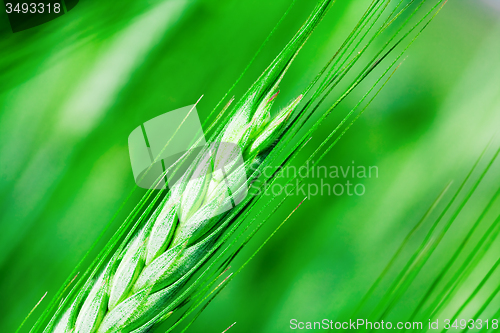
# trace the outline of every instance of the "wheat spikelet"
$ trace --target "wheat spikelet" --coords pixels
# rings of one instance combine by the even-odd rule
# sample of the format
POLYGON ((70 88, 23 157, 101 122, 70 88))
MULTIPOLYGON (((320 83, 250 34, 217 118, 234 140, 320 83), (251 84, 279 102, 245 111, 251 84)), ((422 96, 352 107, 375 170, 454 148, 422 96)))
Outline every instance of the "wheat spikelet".
POLYGON ((325 13, 331 1, 323 0, 318 4, 313 13, 287 46, 235 106, 231 117, 215 139, 200 152, 188 169, 173 186, 147 221, 122 250, 115 253, 97 278, 87 282, 70 305, 56 313, 44 332, 64 333, 149 332, 154 325, 169 317, 160 313, 179 293, 192 275, 195 268, 225 229, 222 223, 224 214, 238 199, 246 196, 248 186, 256 176, 249 171, 249 166, 259 164, 265 157, 276 141, 284 132, 286 121, 302 99, 301 95, 272 117, 270 111, 278 91, 278 86, 291 63, 305 41, 325 13), (238 163, 238 156, 243 156, 245 163, 238 163))

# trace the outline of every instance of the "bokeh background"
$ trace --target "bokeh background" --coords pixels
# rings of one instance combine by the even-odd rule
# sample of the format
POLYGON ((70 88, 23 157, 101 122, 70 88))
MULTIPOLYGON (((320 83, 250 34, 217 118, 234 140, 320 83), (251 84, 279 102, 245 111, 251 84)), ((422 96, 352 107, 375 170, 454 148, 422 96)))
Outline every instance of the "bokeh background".
MULTIPOLYGON (((45 292, 51 297, 116 212, 111 231, 115 230, 145 191, 138 189, 124 202, 135 186, 128 155, 127 140, 129 133, 140 124, 164 112, 192 104, 204 95, 197 109, 203 122, 236 80, 292 1, 194 0, 102 1, 82 0, 72 11, 48 23, 13 35, 3 9, 0 15, 0 332, 13 332, 45 292)), ((366 186, 365 196, 318 196, 306 201, 248 266, 224 289, 192 326, 192 332, 220 332, 236 321, 233 332, 289 332, 289 320, 318 321, 324 318, 335 319, 353 309, 384 267, 402 241, 451 179, 455 189, 500 125, 500 7, 496 0, 484 1, 455 0, 450 1, 408 52, 402 66, 362 117, 328 155, 321 165, 348 166, 352 164, 379 167, 379 177, 360 181, 366 186)), ((346 37, 368 5, 367 1, 338 0, 295 62, 283 82, 277 105, 282 106, 299 94, 346 37)), ((391 314, 393 320, 404 320, 431 279, 499 186, 500 169, 497 161, 432 259, 391 314)), ((313 0, 299 0, 232 93, 238 98, 294 34, 314 6, 313 0)), ((233 267, 238 267, 303 198, 292 196, 244 251, 233 267)), ((364 84, 339 106, 315 135, 319 139, 328 134, 370 86, 364 84)), ((455 304, 459 305, 481 278, 480 273, 457 294, 455 304)), ((495 241, 485 260, 495 261, 500 253, 500 243, 495 241)), ((489 316, 500 307, 500 297, 493 299, 489 316)), ((498 203, 486 218, 492 221, 500 212, 498 203)), ((489 296, 496 284, 487 285, 483 297, 489 296)), ((314 150, 315 140, 303 153, 305 157, 314 150)), ((495 137, 492 150, 500 144, 495 137)))

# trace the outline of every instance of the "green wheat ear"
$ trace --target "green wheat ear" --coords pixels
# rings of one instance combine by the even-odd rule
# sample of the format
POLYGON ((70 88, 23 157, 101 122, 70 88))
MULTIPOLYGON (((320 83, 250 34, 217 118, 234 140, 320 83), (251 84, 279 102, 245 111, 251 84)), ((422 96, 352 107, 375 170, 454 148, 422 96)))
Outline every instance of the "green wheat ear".
MULTIPOLYGON (((209 281, 215 264, 221 265, 214 271, 225 270, 234 257, 267 219, 263 220, 247 240, 236 246, 244 231, 231 240, 260 197, 249 197, 230 211, 220 214, 221 208, 233 203, 232 197, 243 194, 261 175, 260 168, 275 162, 280 166, 286 166, 300 151, 312 134, 334 108, 399 44, 420 25, 422 31, 432 19, 425 21, 436 5, 401 38, 396 38, 408 22, 408 18, 396 31, 390 41, 396 40, 394 47, 386 43, 331 107, 309 126, 307 121, 338 83, 351 69, 377 37, 409 7, 397 11, 403 0, 390 13, 379 29, 375 28, 376 23, 392 0, 373 1, 351 34, 306 90, 273 117, 271 111, 281 81, 299 51, 332 4, 332 0, 320 0, 309 18, 283 50, 236 104, 229 111, 228 120, 222 123, 209 141, 215 145, 209 145, 196 157, 195 162, 167 194, 149 192, 121 227, 81 280, 59 306, 43 333, 151 332, 177 309, 186 304, 193 304, 185 313, 191 313, 215 280, 209 281), (245 159, 244 165, 230 164, 225 179, 215 172, 218 164, 241 152, 245 159), (315 93, 302 109, 297 107, 309 91, 315 93), (302 129, 306 131, 289 151, 284 151, 302 129), (355 51, 372 31, 376 31, 360 51, 355 51), (136 216, 151 197, 151 202, 136 222, 136 216), (133 225, 122 240, 133 220, 133 225), (230 255, 226 261, 222 255, 230 255), (227 188, 235 189, 229 194, 227 188), (192 179, 193 174, 200 176, 192 179)), ((408 45, 379 78, 363 98, 322 143, 310 158, 314 158, 323 147, 327 147, 317 162, 329 151, 366 108, 358 114, 333 143, 329 143, 330 137, 340 129, 399 59, 416 37, 408 45)), ((53 306, 60 298, 56 298, 32 330, 37 330, 53 306)), ((272 182, 277 179, 275 174, 260 178, 272 182)), ((273 208, 273 213, 282 205, 284 199, 273 208)), ((185 316, 169 328, 174 328, 185 316)), ((274 197, 266 205, 273 203, 274 197)))
POLYGON ((298 105, 302 97, 301 95, 272 119, 270 111, 278 86, 298 51, 324 15, 332 1, 326 0, 320 2, 308 20, 281 53, 234 107, 229 120, 217 137, 217 142, 228 143, 215 146, 216 152, 212 153, 212 147, 208 146, 200 154, 196 161, 175 185, 158 206, 152 216, 122 250, 117 252, 100 275, 85 287, 57 321, 52 321, 43 332, 61 333, 146 332, 153 324, 152 320, 172 301, 194 272, 193 268, 200 263, 208 251, 224 230, 223 217, 219 212, 223 206, 230 204, 235 193, 227 193, 227 187, 241 191, 246 190, 253 176, 248 177, 245 166, 226 166, 228 173, 224 182, 214 172, 219 160, 227 160, 241 149, 246 160, 257 161, 263 152, 270 148, 283 131, 285 121, 298 105), (201 176, 191 178, 193 174, 201 176))

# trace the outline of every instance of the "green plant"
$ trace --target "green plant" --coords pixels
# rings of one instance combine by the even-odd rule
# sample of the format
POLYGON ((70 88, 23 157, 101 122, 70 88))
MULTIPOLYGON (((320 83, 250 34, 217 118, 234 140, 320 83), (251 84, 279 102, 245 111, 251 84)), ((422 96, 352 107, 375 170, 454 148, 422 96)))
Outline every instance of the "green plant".
MULTIPOLYGON (((225 270, 232 259, 266 220, 261 223, 243 244, 228 241, 251 211, 259 197, 250 197, 230 212, 212 219, 205 218, 230 199, 219 185, 220 180, 210 176, 210 170, 216 167, 219 155, 232 155, 232 151, 220 153, 216 145, 217 152, 212 161, 204 151, 189 171, 206 175, 188 183, 190 173, 170 192, 156 194, 150 203, 146 204, 154 193, 150 191, 87 273, 62 302, 45 331, 77 332, 148 331, 168 318, 172 312, 189 301, 197 305, 213 282, 210 277, 215 275, 213 263, 221 264, 215 271, 225 270), (145 205, 146 209, 138 220, 133 220, 145 205), (176 214, 180 214, 184 221, 176 224, 176 214)), ((237 185, 246 173, 249 183, 261 176, 258 169, 275 162, 279 167, 289 163, 307 142, 311 134, 342 100, 363 80, 406 38, 420 26, 424 28, 429 21, 425 21, 441 2, 437 3, 428 13, 400 38, 395 39, 424 2, 419 5, 387 42, 354 78, 335 103, 312 124, 308 122, 313 114, 346 76, 373 42, 412 5, 412 0, 398 11, 403 1, 397 2, 387 16, 383 17, 392 1, 374 1, 339 50, 305 90, 303 95, 312 92, 312 96, 298 112, 292 113, 303 97, 299 97, 271 120, 270 109, 280 81, 296 55, 332 2, 324 0, 318 5, 305 25, 232 110, 228 121, 219 125, 212 142, 227 142, 237 144, 246 156, 245 169, 230 170, 229 180, 237 185), (307 132, 294 141, 301 130, 307 132), (377 30, 375 26, 381 19, 382 25, 377 30), (355 54, 365 39, 366 44, 355 54), (284 151, 291 144, 292 150, 284 151)), ((321 144, 309 161, 321 152, 316 165, 359 116, 364 109, 350 123, 346 122, 400 58, 406 48, 404 48, 355 107, 321 144), (328 143, 345 124, 347 125, 333 143, 328 143)), ((266 180, 275 181, 278 170, 266 180)), ((43 316, 34 328, 37 329, 43 321, 43 316)), ((274 211, 282 204, 283 198, 274 211)))
POLYGON ((206 147, 201 151, 190 168, 165 196, 152 215, 140 230, 117 250, 98 277, 90 280, 79 292, 74 301, 60 317, 53 320, 46 328, 45 332, 87 332, 146 331, 166 318, 161 310, 172 303, 181 289, 203 263, 207 254, 228 226, 229 219, 224 220, 225 214, 218 212, 223 206, 230 205, 235 195, 247 190, 247 185, 256 178, 256 170, 274 144, 283 134, 286 122, 300 101, 301 95, 272 119, 270 110, 278 91, 278 86, 290 64, 307 38, 330 6, 331 1, 323 1, 285 49, 254 84, 234 108, 233 114, 213 144, 206 147), (247 165, 227 165, 226 161, 237 154, 240 148, 247 165), (227 174, 224 180, 216 171, 226 167, 227 174), (231 195, 227 190, 227 181, 230 189, 239 188, 231 195))

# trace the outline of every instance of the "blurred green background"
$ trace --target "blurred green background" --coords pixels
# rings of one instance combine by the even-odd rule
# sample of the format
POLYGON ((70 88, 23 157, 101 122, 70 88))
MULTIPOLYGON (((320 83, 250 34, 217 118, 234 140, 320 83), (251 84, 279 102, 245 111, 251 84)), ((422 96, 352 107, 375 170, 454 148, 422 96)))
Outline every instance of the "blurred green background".
MULTIPOLYGON (((290 4, 291 0, 217 1, 194 0, 104 1, 83 0, 72 10, 52 22, 12 35, 5 12, 0 13, 0 332, 12 332, 46 291, 52 296, 135 186, 128 155, 127 140, 129 133, 140 124, 160 114, 194 103, 203 94, 198 109, 202 122, 241 73, 290 4)), ((446 184, 454 178, 456 187, 500 125, 500 7, 499 2, 455 0, 448 4, 408 52, 404 64, 366 112, 321 164, 378 166, 380 177, 362 180, 367 192, 364 196, 318 196, 306 201, 254 260, 218 296, 190 329, 194 332, 220 332, 236 321, 233 332, 290 332, 289 320, 312 321, 337 317, 353 309, 381 271, 410 229, 415 225, 446 184)), ((281 107, 298 95, 340 45, 364 11, 369 2, 338 0, 295 62, 283 82, 277 104, 281 107)), ((500 184, 500 169, 497 161, 430 262, 390 316, 396 320, 404 320, 435 273, 500 184)), ((299 0, 232 94, 239 97, 295 33, 314 6, 315 1, 299 0)), ((317 141, 329 133, 370 86, 364 84, 337 108, 302 154, 311 154, 317 141)), ((238 267, 303 198, 293 196, 241 255, 233 267, 238 267)), ((115 229, 144 193, 142 189, 135 191, 118 214, 111 230, 115 229)), ((451 306, 460 304, 475 285, 471 282, 451 306)), ((498 259, 500 244, 497 240, 486 259, 498 259)), ((500 296, 491 303, 490 316, 500 307, 500 296)), ((500 212, 498 203, 486 218, 494 219, 500 212)), ((486 295, 496 287, 487 285, 486 295)))

